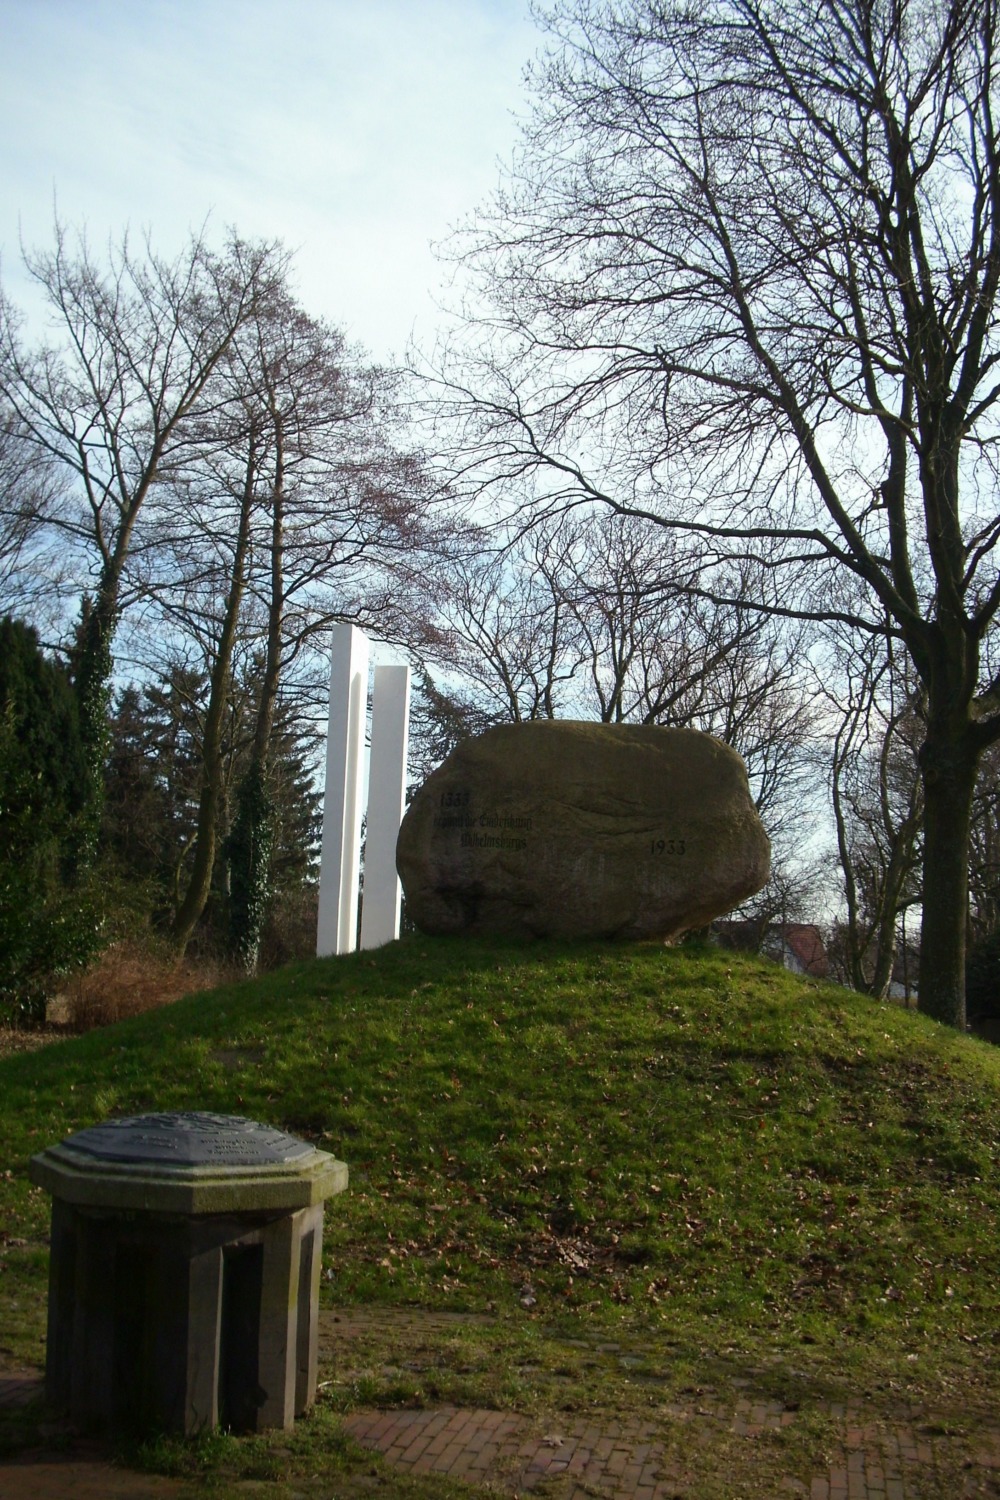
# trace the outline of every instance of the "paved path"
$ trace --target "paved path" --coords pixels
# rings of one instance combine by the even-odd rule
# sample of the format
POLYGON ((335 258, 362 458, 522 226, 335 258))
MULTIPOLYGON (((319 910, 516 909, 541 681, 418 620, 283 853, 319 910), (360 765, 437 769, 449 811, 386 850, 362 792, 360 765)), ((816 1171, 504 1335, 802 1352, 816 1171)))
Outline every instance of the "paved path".
MULTIPOLYGON (((722 1441, 746 1440, 749 1466, 754 1440, 794 1425, 799 1413, 779 1403, 741 1400, 726 1405, 665 1404, 661 1415, 691 1438, 668 1452, 662 1440, 662 1427, 650 1422, 599 1423, 585 1418, 571 1418, 546 1433, 528 1418, 511 1412, 453 1407, 356 1411, 344 1418, 345 1431, 361 1445, 381 1453, 389 1465, 415 1474, 440 1475, 488 1488, 502 1496, 528 1495, 545 1481, 561 1478, 561 1500, 684 1500, 694 1476, 677 1453, 689 1454, 695 1470, 698 1451, 722 1441)), ((925 1500, 929 1494, 959 1500, 983 1497, 1000 1500, 1000 1428, 982 1431, 959 1452, 944 1423, 903 1410, 888 1418, 858 1406, 831 1404, 822 1409, 842 1435, 838 1450, 829 1455, 829 1466, 808 1480, 789 1476, 780 1481, 775 1500, 925 1500)), ((97 1445, 78 1441, 67 1454, 27 1453, 0 1465, 0 1500, 180 1500, 191 1484, 114 1468, 97 1445)), ((28 1403, 42 1392, 38 1371, 0 1374, 0 1407, 28 1403)), ((323 1315, 326 1336, 348 1341, 386 1316, 383 1310, 323 1315)), ((450 1315, 411 1313, 402 1318, 425 1334, 443 1330, 465 1320, 450 1315)))
MULTIPOLYGON (((489 1484, 505 1495, 528 1494, 543 1481, 562 1474, 577 1482, 559 1493, 572 1500, 684 1500, 694 1476, 657 1441, 658 1426, 640 1422, 596 1425, 585 1420, 572 1421, 542 1438, 527 1420, 505 1413, 444 1407, 435 1409, 353 1413, 345 1419, 345 1429, 357 1442, 382 1452, 391 1464, 415 1473, 446 1474, 455 1479, 489 1484)), ((978 1440, 960 1488, 948 1490, 944 1474, 954 1465, 950 1454, 943 1468, 939 1445, 911 1423, 858 1425, 858 1413, 834 1406, 829 1414, 843 1419, 843 1448, 826 1471, 807 1482, 789 1476, 778 1482, 781 1496, 799 1496, 806 1500, 923 1500, 928 1493, 953 1497, 1000 1496, 1000 1431, 978 1440)), ((723 1431, 749 1440, 793 1424, 797 1414, 776 1403, 738 1402, 736 1406, 708 1411, 669 1406, 664 1414, 691 1426, 692 1448, 695 1452, 723 1431)))
POLYGON ((444 1407, 428 1411, 360 1412, 346 1418, 345 1430, 361 1444, 380 1450, 391 1464, 416 1473, 438 1473, 471 1483, 489 1483, 503 1493, 520 1494, 533 1489, 542 1481, 564 1473, 580 1482, 571 1493, 584 1499, 600 1495, 616 1500, 672 1500, 681 1493, 683 1474, 669 1467, 650 1427, 591 1428, 585 1423, 574 1423, 559 1433, 537 1438, 522 1419, 503 1412, 444 1407))

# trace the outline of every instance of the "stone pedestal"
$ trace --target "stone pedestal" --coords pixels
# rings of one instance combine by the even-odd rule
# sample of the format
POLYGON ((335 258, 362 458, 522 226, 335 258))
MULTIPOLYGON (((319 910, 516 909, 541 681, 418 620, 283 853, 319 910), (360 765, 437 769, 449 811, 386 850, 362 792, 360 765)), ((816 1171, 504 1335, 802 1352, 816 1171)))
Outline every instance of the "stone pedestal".
POLYGON ((289 1426, 315 1399, 318 1298, 324 1199, 346 1188, 347 1166, 295 1137, 239 1117, 178 1113, 113 1120, 81 1132, 31 1159, 30 1177, 53 1195, 46 1381, 49 1402, 81 1427, 110 1427, 195 1433, 220 1424, 239 1432, 289 1426))

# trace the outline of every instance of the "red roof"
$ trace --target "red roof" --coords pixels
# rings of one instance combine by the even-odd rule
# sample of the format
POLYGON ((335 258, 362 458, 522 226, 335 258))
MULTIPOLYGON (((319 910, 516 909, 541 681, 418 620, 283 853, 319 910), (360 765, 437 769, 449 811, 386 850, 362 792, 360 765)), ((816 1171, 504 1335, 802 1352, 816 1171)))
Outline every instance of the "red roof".
POLYGON ((784 941, 802 967, 803 971, 816 978, 826 978, 829 968, 828 959, 820 929, 812 924, 788 923, 779 929, 784 941))

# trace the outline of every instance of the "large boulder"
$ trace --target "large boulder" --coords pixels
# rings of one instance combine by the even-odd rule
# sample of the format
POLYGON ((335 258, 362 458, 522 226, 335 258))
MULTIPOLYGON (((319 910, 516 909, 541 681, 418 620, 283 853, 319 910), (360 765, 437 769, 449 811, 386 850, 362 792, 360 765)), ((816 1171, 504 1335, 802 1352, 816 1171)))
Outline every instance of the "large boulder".
POLYGON ((713 737, 695 730, 546 720, 498 727, 459 745, 419 790, 402 822, 396 859, 410 917, 427 934, 486 933, 518 936, 668 938, 712 920, 761 888, 769 874, 769 843, 750 797, 745 766, 737 753, 713 737))

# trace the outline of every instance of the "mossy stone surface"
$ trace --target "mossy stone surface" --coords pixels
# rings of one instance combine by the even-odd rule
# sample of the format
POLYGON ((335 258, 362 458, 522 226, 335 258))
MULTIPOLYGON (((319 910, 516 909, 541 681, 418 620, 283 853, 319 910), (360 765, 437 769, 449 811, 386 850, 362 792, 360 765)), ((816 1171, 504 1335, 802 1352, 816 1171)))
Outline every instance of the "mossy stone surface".
POLYGON ((347 1165, 289 1134, 241 1117, 191 1111, 115 1119, 85 1129, 33 1157, 28 1167, 32 1180, 58 1198, 78 1206, 185 1215, 289 1212, 318 1204, 347 1187, 347 1165))
POLYGON ((770 846, 750 795, 745 765, 737 753, 714 737, 689 729, 549 720, 497 727, 458 746, 418 792, 401 826, 396 857, 410 915, 424 933, 551 937, 670 938, 723 914, 763 886, 769 874, 770 846))

